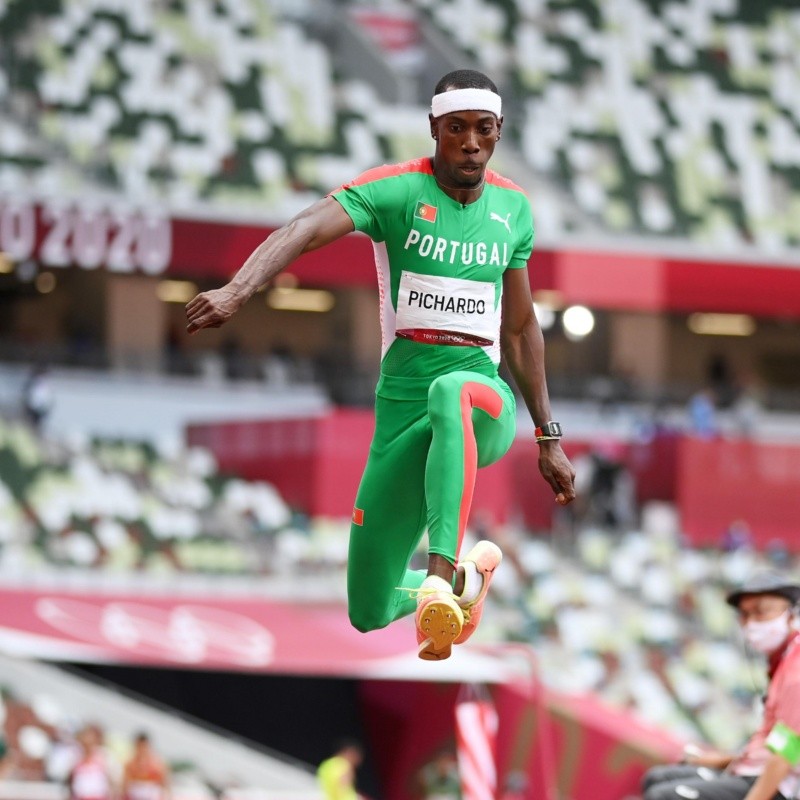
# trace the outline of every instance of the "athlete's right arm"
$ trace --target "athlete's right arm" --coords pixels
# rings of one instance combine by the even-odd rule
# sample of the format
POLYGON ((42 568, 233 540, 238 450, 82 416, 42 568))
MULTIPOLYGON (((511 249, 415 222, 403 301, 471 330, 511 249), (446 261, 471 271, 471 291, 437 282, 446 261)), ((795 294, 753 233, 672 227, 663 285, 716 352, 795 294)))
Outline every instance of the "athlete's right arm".
POLYGON ((293 262, 299 256, 328 244, 354 230, 353 221, 338 201, 329 196, 318 201, 300 213, 287 224, 274 232, 256 248, 229 283, 218 289, 200 293, 186 305, 187 330, 191 335, 204 328, 217 328, 226 323, 256 291, 293 262))

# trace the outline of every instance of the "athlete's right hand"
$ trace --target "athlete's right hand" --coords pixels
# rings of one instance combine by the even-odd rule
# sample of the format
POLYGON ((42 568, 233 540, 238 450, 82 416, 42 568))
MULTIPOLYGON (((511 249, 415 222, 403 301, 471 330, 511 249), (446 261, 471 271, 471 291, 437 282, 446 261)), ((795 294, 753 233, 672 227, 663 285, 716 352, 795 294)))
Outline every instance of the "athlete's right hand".
POLYGON ((565 506, 574 500, 576 496, 574 483, 576 475, 574 468, 562 450, 559 440, 552 440, 540 443, 538 465, 541 474, 550 485, 555 494, 555 501, 560 505, 565 506))
POLYGON ((186 314, 188 321, 187 330, 190 335, 204 328, 218 328, 226 322, 239 310, 245 299, 229 286, 200 293, 191 300, 186 306, 186 314))

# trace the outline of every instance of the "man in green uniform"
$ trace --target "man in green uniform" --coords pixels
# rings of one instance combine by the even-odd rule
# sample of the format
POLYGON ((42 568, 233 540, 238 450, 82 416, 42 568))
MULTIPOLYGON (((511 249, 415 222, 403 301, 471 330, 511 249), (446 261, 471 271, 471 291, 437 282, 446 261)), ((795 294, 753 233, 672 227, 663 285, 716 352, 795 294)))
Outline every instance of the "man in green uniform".
POLYGON ((533 308, 526 268, 534 240, 530 201, 519 187, 486 167, 502 129, 501 99, 494 84, 482 73, 462 69, 444 76, 435 89, 430 117, 431 135, 436 142, 435 156, 370 170, 306 209, 260 244, 227 286, 198 295, 187 306, 188 332, 223 325, 257 290, 302 254, 323 246, 357 229, 373 239, 381 305, 382 347, 381 375, 376 391, 376 429, 353 513, 348 566, 348 604, 351 623, 362 632, 376 629, 415 611, 420 657, 431 661, 449 657, 452 645, 466 641, 478 625, 490 579, 502 556, 495 544, 483 540, 459 561, 459 552, 469 513, 477 468, 493 463, 507 453, 515 434, 515 398, 498 373, 501 352, 534 422, 539 450, 539 468, 562 506, 574 498, 574 470, 560 447, 561 427, 552 420, 545 376, 543 338, 533 308), (407 569, 412 555, 426 527, 429 535, 428 573, 407 569))

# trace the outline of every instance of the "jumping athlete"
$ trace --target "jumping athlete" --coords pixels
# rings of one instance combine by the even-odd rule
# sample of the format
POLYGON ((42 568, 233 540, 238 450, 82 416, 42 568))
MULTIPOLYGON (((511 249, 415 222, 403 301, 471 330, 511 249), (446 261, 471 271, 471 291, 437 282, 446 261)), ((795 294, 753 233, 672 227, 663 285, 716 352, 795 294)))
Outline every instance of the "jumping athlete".
POLYGON ((527 270, 534 238, 530 201, 517 185, 486 168, 502 130, 501 98, 494 83, 482 73, 464 69, 444 76, 436 86, 429 117, 435 156, 369 170, 303 211, 264 241, 225 287, 199 294, 187 306, 188 332, 221 326, 259 289, 300 256, 358 229, 373 239, 381 305, 382 345, 381 375, 376 389, 375 432, 353 512, 348 564, 348 607, 351 623, 362 632, 377 629, 415 611, 420 658, 432 661, 449 657, 452 645, 467 641, 477 626, 492 575, 503 555, 495 544, 483 540, 459 561, 459 552, 470 509, 477 468, 494 463, 508 451, 515 434, 515 397, 498 373, 501 352, 536 426, 540 471, 563 506, 574 499, 574 470, 560 447, 561 426, 552 420, 545 375, 543 337, 533 309, 527 270), (428 572, 409 570, 410 559, 426 527, 430 538, 428 572))

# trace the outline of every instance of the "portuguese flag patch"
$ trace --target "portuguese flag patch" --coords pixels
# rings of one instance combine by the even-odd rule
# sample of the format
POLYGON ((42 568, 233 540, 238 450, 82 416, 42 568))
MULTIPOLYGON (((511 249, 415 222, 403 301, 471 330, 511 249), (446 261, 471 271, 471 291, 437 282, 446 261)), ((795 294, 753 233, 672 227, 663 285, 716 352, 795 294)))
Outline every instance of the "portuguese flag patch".
POLYGON ((414 217, 431 222, 435 222, 437 214, 437 207, 428 204, 423 202, 418 202, 414 217))

